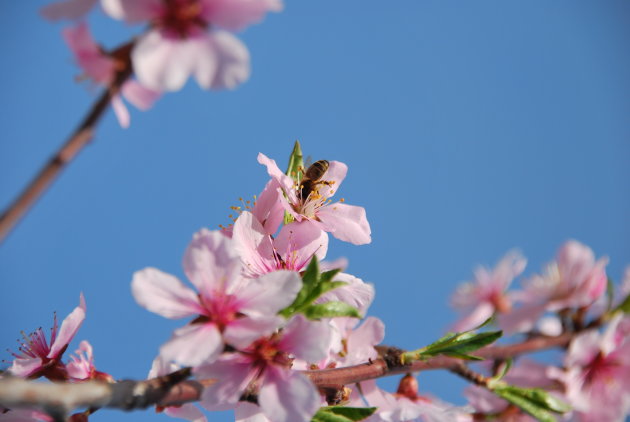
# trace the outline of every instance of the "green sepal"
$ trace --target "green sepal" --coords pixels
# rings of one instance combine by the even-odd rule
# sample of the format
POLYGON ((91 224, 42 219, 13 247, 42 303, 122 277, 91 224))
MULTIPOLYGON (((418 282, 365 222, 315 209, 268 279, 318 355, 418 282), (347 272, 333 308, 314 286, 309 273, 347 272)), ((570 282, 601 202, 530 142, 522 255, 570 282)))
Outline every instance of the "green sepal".
POLYGON ((319 262, 315 255, 308 265, 302 276, 303 285, 300 291, 291 305, 280 312, 281 315, 287 318, 297 313, 302 313, 310 319, 316 319, 325 317, 344 316, 355 316, 361 318, 358 310, 350 305, 342 306, 335 302, 329 302, 321 304, 313 304, 322 294, 347 284, 347 283, 339 281, 332 281, 341 270, 336 269, 320 273, 319 262))
POLYGON ((540 421, 547 422, 554 422, 556 419, 553 413, 559 414, 568 412, 572 409, 568 404, 554 397, 544 390, 537 388, 524 388, 502 384, 504 385, 499 385, 491 389, 495 394, 520 408, 540 421))
POLYGON ((304 167, 302 150, 299 141, 296 140, 292 152, 290 156, 286 174, 294 180, 299 181, 301 177, 300 173, 302 172, 304 167))
POLYGON ((372 415, 377 409, 376 407, 361 408, 338 406, 332 406, 328 407, 321 407, 318 411, 312 418, 312 422, 357 422, 365 419, 372 415))
POLYGON ((327 302, 318 304, 313 304, 303 309, 302 313, 309 319, 315 319, 339 317, 350 317, 361 318, 361 315, 356 308, 344 302, 336 301, 327 302))

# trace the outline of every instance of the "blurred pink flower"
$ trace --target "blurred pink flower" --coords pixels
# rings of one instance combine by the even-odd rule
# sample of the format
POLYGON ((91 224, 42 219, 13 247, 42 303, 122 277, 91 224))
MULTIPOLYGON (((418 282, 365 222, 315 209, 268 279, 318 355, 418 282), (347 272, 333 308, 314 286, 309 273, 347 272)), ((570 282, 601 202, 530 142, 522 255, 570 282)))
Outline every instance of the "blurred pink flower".
POLYGON ((234 224, 232 237, 236 251, 238 252, 243 262, 246 275, 252 277, 283 269, 301 271, 305 268, 314 256, 321 260, 325 257, 328 246, 328 237, 326 233, 311 225, 296 222, 283 226, 276 238, 266 233, 263 226, 251 212, 243 211, 234 224))
POLYGON ((593 251, 588 247, 574 240, 570 240, 561 247, 557 254, 556 260, 548 265, 544 275, 536 275, 526 282, 524 291, 516 292, 513 296, 522 302, 522 306, 508 314, 500 316, 499 324, 507 333, 530 331, 545 312, 554 312, 568 308, 588 307, 594 303, 606 292, 607 278, 605 268, 608 262, 608 258, 601 258, 596 261, 593 251))
POLYGON ((512 302, 506 291, 515 277, 522 273, 526 265, 526 260, 519 252, 512 251, 504 256, 492 271, 482 266, 476 269, 474 281, 459 286, 452 298, 452 305, 457 308, 462 309, 467 315, 454 324, 451 330, 459 332, 471 330, 481 324, 495 313, 506 313, 511 310, 512 302))
POLYGON ((89 342, 82 340, 79 346, 79 349, 75 351, 75 354, 70 356, 70 362, 68 362, 66 366, 69 377, 75 380, 86 380, 91 379, 109 382, 113 382, 114 380, 112 376, 103 372, 97 371, 94 364, 93 349, 89 342))
MULTIPOLYGON (((116 59, 104 53, 100 46, 95 42, 86 23, 82 22, 73 27, 66 28, 63 32, 63 36, 73 53, 78 64, 83 70, 86 76, 99 85, 107 87, 111 84, 115 77, 118 64, 116 59)), ((134 80, 126 80, 121 87, 121 95, 140 110, 148 110, 160 96, 159 92, 149 89, 134 80)), ((124 128, 128 127, 130 123, 129 113, 119 94, 113 96, 111 101, 113 109, 120 124, 124 128)))
POLYGON ((176 91, 182 87, 190 75, 194 75, 200 86, 206 89, 233 88, 247 79, 250 73, 249 54, 244 44, 227 31, 215 29, 215 25, 232 31, 241 29, 262 19, 267 11, 281 11, 282 5, 281 0, 101 0, 104 9, 111 17, 133 23, 150 21, 151 29, 139 39, 132 53, 133 68, 142 84, 159 91, 176 91))
POLYGON ((49 344, 41 327, 36 330, 28 336, 24 336, 24 341, 19 348, 19 353, 11 353, 15 358, 8 370, 12 375, 24 378, 35 378, 44 376, 52 380, 65 380, 69 377, 65 366, 61 361, 61 357, 80 327, 85 317, 86 306, 83 294, 80 294, 80 304, 64 319, 58 331, 57 317, 55 313, 49 344))
POLYGON ((195 234, 184 256, 184 270, 197 291, 186 286, 175 277, 154 268, 147 268, 135 273, 132 282, 132 293, 138 304, 150 311, 171 319, 197 316, 193 321, 176 331, 171 339, 161 347, 161 355, 167 361, 173 360, 182 365, 193 366, 216 359, 223 350, 226 343, 236 348, 246 347, 259 337, 271 334, 284 319, 276 313, 292 303, 301 287, 302 283, 298 273, 290 271, 278 271, 253 279, 242 277, 243 267, 232 240, 216 231, 212 232, 204 229, 195 234))
POLYGON ((236 353, 224 354, 214 363, 196 368, 195 373, 198 378, 213 378, 219 381, 205 388, 199 404, 210 410, 218 410, 235 407, 243 394, 257 394, 259 405, 264 415, 270 420, 276 422, 308 422, 323 402, 317 389, 305 375, 291 369, 293 359, 298 358, 308 362, 315 362, 325 357, 330 343, 330 331, 326 322, 306 320, 302 315, 295 315, 282 330, 268 338, 260 339, 247 348, 236 353))
POLYGON ((574 415, 578 421, 601 422, 623 421, 630 413, 630 342, 627 335, 623 330, 622 322, 629 319, 619 312, 609 324, 603 333, 595 331, 589 331, 580 335, 573 340, 565 357, 564 361, 565 371, 557 370, 552 374, 564 383, 566 390, 565 395, 575 410, 574 415))
POLYGON ((53 422, 54 420, 51 416, 39 411, 28 409, 14 409, 3 411, 3 407, 0 407, 0 421, 5 422, 33 422, 37 421, 42 422, 53 422))
POLYGON ((54 2, 45 6, 41 10, 41 14, 47 19, 54 21, 66 19, 67 20, 76 20, 81 18, 85 15, 97 4, 98 0, 64 0, 54 2))
POLYGON ((371 242, 371 230, 366 217, 365 208, 344 204, 342 200, 332 204, 330 199, 336 192, 347 173, 347 166, 343 163, 336 161, 330 161, 327 170, 317 182, 308 196, 303 198, 300 185, 280 170, 275 161, 260 153, 258 157, 258 162, 266 166, 268 173, 277 183, 284 194, 279 197, 285 210, 289 213, 299 222, 306 221, 324 231, 329 232, 338 239, 355 244, 366 244, 371 242))

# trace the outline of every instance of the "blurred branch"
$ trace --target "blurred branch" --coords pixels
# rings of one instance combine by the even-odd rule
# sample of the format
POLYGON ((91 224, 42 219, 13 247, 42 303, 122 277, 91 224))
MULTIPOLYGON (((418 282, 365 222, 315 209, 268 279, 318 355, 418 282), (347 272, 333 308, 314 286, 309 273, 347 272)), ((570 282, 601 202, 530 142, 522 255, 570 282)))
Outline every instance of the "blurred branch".
POLYGON ((13 228, 46 190, 63 169, 93 138, 96 126, 111 102, 112 98, 118 94, 123 84, 132 74, 132 69, 130 64, 117 72, 112 82, 97 100, 79 126, 65 143, 45 165, 21 194, 7 209, 0 217, 0 244, 13 228))

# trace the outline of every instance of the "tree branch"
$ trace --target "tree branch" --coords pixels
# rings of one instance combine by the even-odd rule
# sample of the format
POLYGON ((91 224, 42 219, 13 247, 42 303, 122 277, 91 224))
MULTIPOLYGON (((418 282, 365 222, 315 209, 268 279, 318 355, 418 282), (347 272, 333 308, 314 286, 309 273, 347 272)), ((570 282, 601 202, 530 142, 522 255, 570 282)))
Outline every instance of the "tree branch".
MULTIPOLYGON (((112 82, 104 91, 94 104, 79 126, 66 142, 46 164, 21 194, 6 210, 0 217, 0 244, 8 234, 47 189, 61 171, 90 141, 93 137, 96 126, 107 109, 113 97, 118 94, 123 84, 132 75, 132 68, 130 58, 126 63, 116 74, 112 82)), ((128 56, 131 49, 132 43, 128 43, 114 51, 111 55, 118 57, 128 56)))

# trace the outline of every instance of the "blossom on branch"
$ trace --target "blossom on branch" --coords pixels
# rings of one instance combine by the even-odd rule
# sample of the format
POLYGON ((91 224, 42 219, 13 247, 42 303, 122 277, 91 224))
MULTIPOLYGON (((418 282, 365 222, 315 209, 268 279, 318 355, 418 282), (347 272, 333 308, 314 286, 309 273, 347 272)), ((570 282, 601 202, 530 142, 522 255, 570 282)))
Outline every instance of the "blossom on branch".
POLYGON ((55 313, 49 344, 41 327, 36 330, 28 336, 23 334, 24 341, 19 348, 19 353, 11 353, 15 357, 8 372, 15 376, 23 378, 36 378, 44 376, 51 380, 68 380, 68 375, 66 367, 61 361, 62 356, 77 332, 85 318, 86 306, 85 299, 81 293, 79 305, 65 318, 60 327, 58 327, 57 318, 55 313))
POLYGON ((285 211, 289 213, 298 222, 306 221, 324 231, 329 232, 338 239, 359 245, 371 242, 371 230, 363 207, 348 205, 340 201, 332 204, 330 199, 337 191, 347 172, 347 166, 343 163, 336 161, 330 161, 328 167, 318 180, 314 182, 308 192, 303 187, 303 182, 295 181, 280 170, 275 161, 260 153, 258 157, 258 162, 266 166, 268 174, 277 184, 284 195, 280 195, 280 199, 285 211))
POLYGON ((315 362, 326 357, 330 342, 330 330, 326 322, 309 321, 301 315, 296 315, 278 332, 266 338, 261 338, 248 347, 233 353, 224 354, 216 362, 196 368, 195 373, 198 378, 213 378, 219 380, 214 384, 205 388, 200 403, 209 410, 221 410, 235 407, 243 396, 255 396, 263 414, 273 422, 308 422, 323 402, 317 389, 305 375, 291 369, 294 359, 299 359, 309 362, 315 362))
MULTIPOLYGON (((109 88, 116 77, 117 73, 130 65, 124 48, 110 55, 104 52, 94 40, 86 23, 82 22, 73 27, 66 28, 63 32, 64 39, 72 51, 78 64, 83 70, 86 76, 96 84, 109 88)), ((126 79, 120 89, 122 95, 116 94, 111 98, 112 107, 120 124, 124 129, 130 125, 130 118, 128 110, 122 100, 121 96, 143 111, 149 109, 161 94, 142 85, 134 80, 126 79)))
POLYGON ((507 313, 511 310, 512 302, 506 291, 514 278, 522 273, 526 265, 526 260, 519 252, 511 251, 500 261, 492 271, 484 267, 476 268, 474 281, 463 284, 459 286, 452 298, 452 303, 454 307, 464 310, 467 315, 463 317, 452 327, 452 331, 467 331, 473 329, 481 324, 495 313, 507 313))
POLYGON ((282 10, 281 0, 102 0, 103 9, 113 18, 123 20, 129 23, 149 22, 150 30, 140 37, 132 52, 132 59, 135 71, 142 84, 159 91, 175 91, 181 89, 189 76, 193 75, 201 87, 207 89, 233 88, 248 79, 250 71, 249 53, 245 45, 229 32, 215 27, 224 28, 231 31, 239 30, 262 19, 266 12, 282 10))
POLYGON ((246 347, 259 337, 271 334, 284 319, 276 313, 292 303, 301 287, 302 282, 297 272, 289 271, 276 271, 257 278, 247 278, 243 276, 243 267, 234 247, 234 242, 217 231, 213 232, 204 229, 196 233, 184 256, 184 271, 197 290, 191 289, 173 276, 154 268, 148 268, 135 273, 132 282, 132 293, 137 302, 148 310, 168 318, 175 319, 196 316, 190 323, 175 331, 172 339, 162 346, 160 354, 167 361, 173 360, 182 365, 193 366, 214 361, 223 351, 225 343, 237 348, 246 347))

